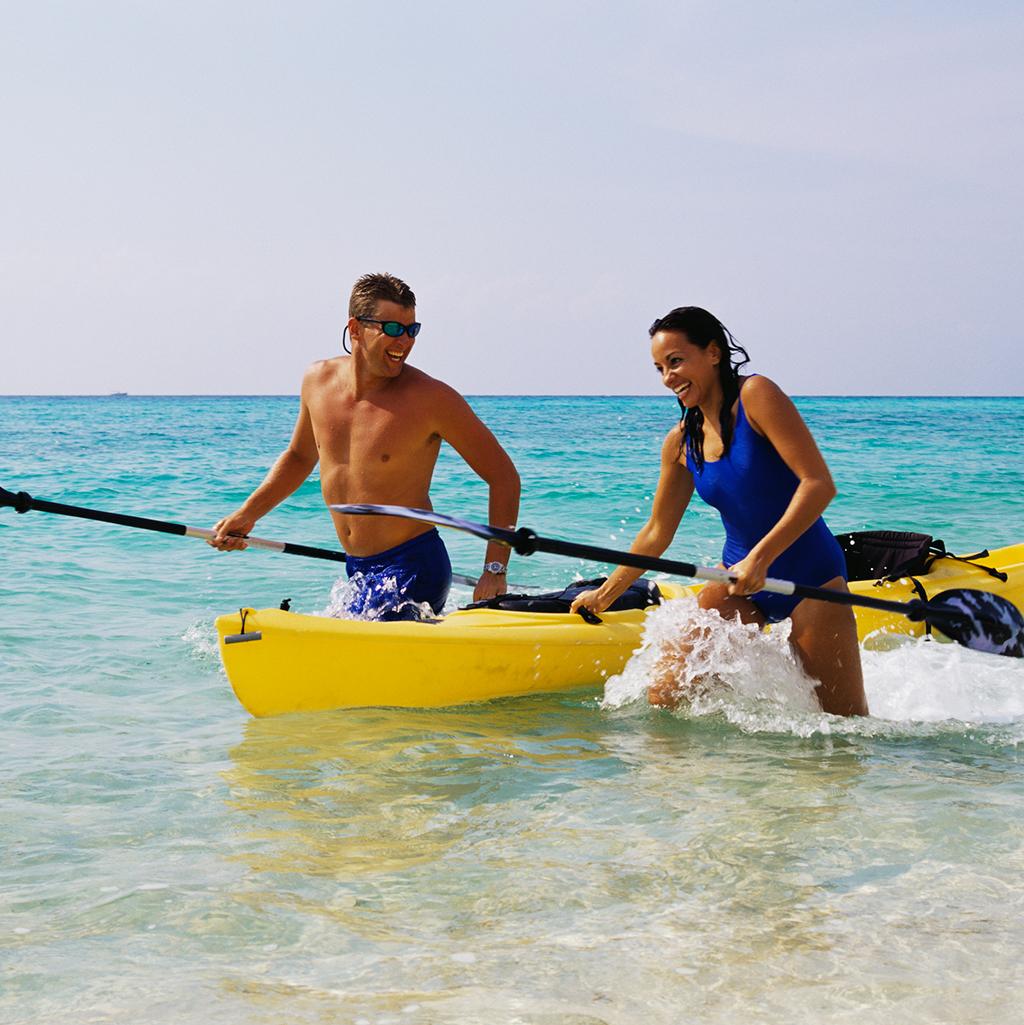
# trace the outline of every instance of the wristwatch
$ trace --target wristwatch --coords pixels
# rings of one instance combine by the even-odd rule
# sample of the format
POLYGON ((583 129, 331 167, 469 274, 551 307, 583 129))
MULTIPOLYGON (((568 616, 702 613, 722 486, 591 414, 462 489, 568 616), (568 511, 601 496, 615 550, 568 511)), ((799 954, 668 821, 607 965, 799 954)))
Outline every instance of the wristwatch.
POLYGON ((483 571, 496 575, 504 575, 507 571, 507 566, 499 561, 492 561, 484 564, 483 571))

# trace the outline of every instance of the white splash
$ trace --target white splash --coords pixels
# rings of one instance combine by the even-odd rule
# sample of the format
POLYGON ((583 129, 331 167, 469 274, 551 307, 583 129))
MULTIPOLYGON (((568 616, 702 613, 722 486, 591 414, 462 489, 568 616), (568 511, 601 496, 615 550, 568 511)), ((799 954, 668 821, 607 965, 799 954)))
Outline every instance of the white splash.
POLYGON ((677 714, 687 717, 718 715, 746 731, 786 732, 802 736, 838 733, 863 734, 962 732, 964 726, 1020 724, 1024 735, 1024 660, 977 652, 952 643, 939 643, 929 638, 885 637, 884 650, 874 650, 871 641, 861 651, 870 715, 868 719, 843 719, 822 713, 814 692, 814 681, 802 671, 789 644, 790 627, 787 620, 766 631, 723 619, 716 611, 700 609, 693 595, 666 603, 649 614, 641 647, 620 674, 607 680, 602 707, 612 709, 635 703, 647 704, 647 691, 656 682, 672 681, 682 698, 677 714), (681 646, 684 642, 691 647, 684 659, 681 646))
MULTIPOLYGON (((361 592, 361 574, 356 574, 353 578, 349 579, 343 576, 337 578, 332 587, 326 608, 318 614, 327 617, 350 620, 357 620, 369 618, 365 616, 354 614, 350 610, 361 592)), ((393 579, 390 584, 395 585, 393 579)))
POLYGON ((894 645, 890 636, 885 650, 875 651, 862 648, 862 660, 869 706, 873 716, 893 721, 927 723, 954 721, 967 724, 1004 724, 1024 719, 1024 660, 974 651, 953 643, 940 643, 928 638, 904 638, 894 645))
POLYGON ((783 718, 789 725, 795 713, 823 717, 814 692, 814 683, 798 665, 790 647, 788 621, 764 633, 755 626, 724 620, 717 611, 700 609, 694 596, 689 594, 651 610, 646 623, 642 646, 619 675, 611 678, 605 686, 604 707, 614 708, 637 701, 646 702, 648 689, 656 681, 672 681, 681 698, 684 715, 699 716, 720 713, 732 721, 766 729, 779 729, 783 718), (690 648, 684 659, 681 645, 684 641, 690 648))
POLYGON ((211 623, 205 620, 201 620, 191 624, 180 637, 188 647, 192 656, 200 660, 219 659, 218 642, 216 630, 211 623))
POLYGON ((400 590, 397 578, 374 575, 370 584, 362 573, 355 573, 351 578, 339 577, 332 587, 327 607, 320 615, 336 619, 370 621, 380 619, 384 610, 404 605, 414 605, 418 610, 419 618, 428 620, 435 618, 429 603, 418 603, 398 600, 400 590), (354 613, 353 606, 359 607, 365 600, 370 607, 363 611, 354 613), (372 597, 367 601, 365 594, 372 587, 372 597))

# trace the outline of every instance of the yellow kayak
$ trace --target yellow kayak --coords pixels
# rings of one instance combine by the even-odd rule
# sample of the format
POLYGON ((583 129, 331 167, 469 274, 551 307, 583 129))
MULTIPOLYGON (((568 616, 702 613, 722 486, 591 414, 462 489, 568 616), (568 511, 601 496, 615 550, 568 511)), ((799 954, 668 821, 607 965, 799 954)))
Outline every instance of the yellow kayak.
MULTIPOLYGON (((648 609, 603 613, 601 625, 586 624, 578 615, 479 609, 458 610, 435 622, 372 622, 343 620, 270 609, 244 609, 216 620, 224 666, 238 700, 254 716, 356 707, 441 707, 544 692, 557 692, 599 686, 607 676, 620 672, 640 643, 648 609)), ((1005 573, 1004 582, 977 566, 950 558, 939 558, 926 575, 914 578, 925 592, 916 591, 910 577, 876 587, 874 580, 851 583, 852 592, 898 601, 932 596, 951 588, 970 588, 997 593, 1024 610, 1024 543, 992 551, 980 563, 1005 573)), ((855 608, 859 637, 870 645, 888 633, 920 635, 925 627, 898 614, 855 608)), ((657 581, 664 600, 682 595, 686 585, 657 581)))

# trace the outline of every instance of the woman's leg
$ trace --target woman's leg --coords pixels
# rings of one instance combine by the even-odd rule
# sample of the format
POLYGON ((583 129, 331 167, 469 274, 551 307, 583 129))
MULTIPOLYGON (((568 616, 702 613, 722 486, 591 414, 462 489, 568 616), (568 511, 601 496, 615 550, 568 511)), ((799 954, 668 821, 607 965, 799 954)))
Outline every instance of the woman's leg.
MULTIPOLYGON (((848 716, 869 714, 864 688, 855 618, 851 607, 806 598, 793 610, 790 640, 807 674, 819 682, 816 692, 823 710, 831 714, 848 716)), ((839 576, 822 586, 835 590, 847 591, 846 582, 839 576)))
MULTIPOLYGON (((686 659, 693 646, 692 642, 685 635, 678 644, 660 660, 654 681, 647 691, 650 705, 673 708, 678 704, 682 696, 679 689, 680 666, 686 659)), ((765 618, 753 603, 744 597, 730 595, 726 584, 706 583, 698 593, 698 603, 701 609, 717 609, 724 619, 740 621, 744 623, 755 623, 760 627, 765 624, 765 618)))

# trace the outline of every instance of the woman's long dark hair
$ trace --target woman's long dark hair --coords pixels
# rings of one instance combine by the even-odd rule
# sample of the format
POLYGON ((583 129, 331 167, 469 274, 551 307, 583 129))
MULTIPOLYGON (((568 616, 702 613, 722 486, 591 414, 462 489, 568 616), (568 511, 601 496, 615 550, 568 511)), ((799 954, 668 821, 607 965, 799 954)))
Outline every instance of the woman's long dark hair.
MULTIPOLYGON (((731 409, 739 394, 739 370, 750 361, 746 350, 737 343, 729 331, 713 314, 701 308, 691 306, 674 309, 651 325, 649 333, 652 338, 659 331, 670 331, 682 333, 690 343, 705 350, 713 342, 718 343, 722 356, 718 366, 723 395, 719 416, 724 455, 729 450, 734 426, 731 409)), ((681 439, 680 452, 684 445, 698 472, 703 470, 704 415, 698 407, 688 411, 680 398, 681 417, 680 421, 681 439)))

